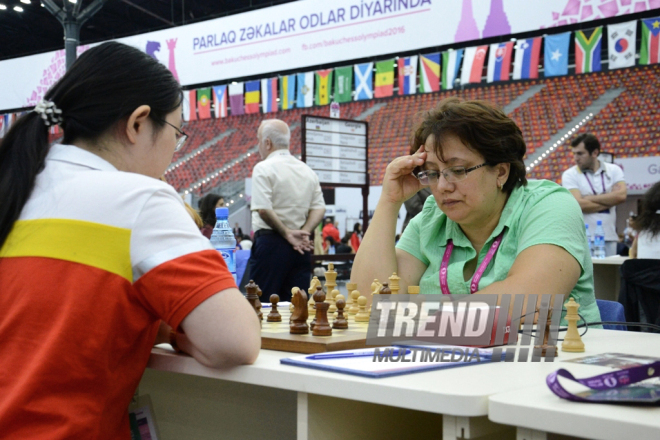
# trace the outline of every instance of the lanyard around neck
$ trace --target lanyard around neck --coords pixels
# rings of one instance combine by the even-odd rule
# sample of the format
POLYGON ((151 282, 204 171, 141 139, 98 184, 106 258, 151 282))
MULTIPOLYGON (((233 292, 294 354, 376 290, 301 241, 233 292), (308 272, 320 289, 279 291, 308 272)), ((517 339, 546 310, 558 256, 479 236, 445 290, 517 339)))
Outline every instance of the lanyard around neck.
MULTIPOLYGON (((593 185, 585 172, 584 175, 590 186, 594 195, 598 195, 593 185)), ((604 172, 602 172, 601 175, 602 188, 603 190, 602 194, 605 194, 606 192, 604 180, 604 172)))
MULTIPOLYGON (((470 287, 470 293, 473 294, 477 292, 479 283, 488 265, 496 253, 501 243, 505 231, 502 232, 494 241, 481 264, 478 268, 473 277, 470 287)), ((450 239, 447 244, 443 257, 440 270, 440 284, 442 293, 446 295, 450 294, 447 279, 448 264, 454 247, 452 239, 450 239)))

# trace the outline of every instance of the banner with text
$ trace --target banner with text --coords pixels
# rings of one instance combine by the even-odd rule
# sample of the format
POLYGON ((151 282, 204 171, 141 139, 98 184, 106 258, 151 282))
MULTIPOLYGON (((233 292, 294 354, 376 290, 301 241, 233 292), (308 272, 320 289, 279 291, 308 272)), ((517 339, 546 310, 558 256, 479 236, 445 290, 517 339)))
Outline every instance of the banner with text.
POLYGON ((654 184, 660 180, 660 155, 653 157, 623 158, 618 158, 613 161, 623 169, 628 192, 629 195, 637 195, 644 194, 654 184))
MULTIPOLYGON (((627 14, 657 7, 657 0, 636 0, 634 10, 626 0, 614 0, 597 5, 575 0, 481 0, 473 6, 473 0, 338 0, 331 2, 322 0, 304 0, 125 38, 117 40, 139 48, 168 67, 184 86, 200 84, 342 61, 426 48, 496 36, 548 28, 627 14)), ((0 77, 4 79, 0 94, 0 111, 31 106, 41 99, 46 90, 65 72, 64 51, 56 51, 0 62, 0 77)), ((80 52, 92 46, 82 46, 80 52)))

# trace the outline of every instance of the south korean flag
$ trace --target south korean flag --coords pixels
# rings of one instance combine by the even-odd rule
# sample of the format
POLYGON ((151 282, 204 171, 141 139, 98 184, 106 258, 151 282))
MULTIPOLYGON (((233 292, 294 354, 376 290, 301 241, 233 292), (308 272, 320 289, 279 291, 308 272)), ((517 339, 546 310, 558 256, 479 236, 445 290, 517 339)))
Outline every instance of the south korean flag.
POLYGON ((609 69, 615 69, 635 66, 636 46, 635 48, 637 21, 630 22, 622 23, 608 26, 608 35, 609 69))

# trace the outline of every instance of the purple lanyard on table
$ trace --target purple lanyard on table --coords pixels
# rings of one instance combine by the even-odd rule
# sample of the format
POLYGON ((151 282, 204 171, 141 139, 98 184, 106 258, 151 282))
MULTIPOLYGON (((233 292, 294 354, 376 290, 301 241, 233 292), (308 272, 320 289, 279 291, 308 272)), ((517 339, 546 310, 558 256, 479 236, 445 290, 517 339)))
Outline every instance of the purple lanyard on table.
MULTIPOLYGON (((496 237, 487 254, 474 275, 470 287, 470 293, 473 294, 477 292, 480 279, 481 279, 488 265, 497 251, 501 243, 504 234, 504 230, 500 235, 496 237)), ((450 295, 447 279, 447 273, 449 261, 454 247, 453 241, 449 238, 443 257, 439 274, 442 293, 446 295, 450 295)))
MULTIPOLYGON (((590 186, 594 195, 598 195, 593 185, 588 177, 586 173, 584 173, 584 175, 590 186)), ((604 180, 604 172, 602 172, 601 175, 602 188, 603 190, 602 194, 605 194, 606 192, 604 180)))
POLYGON ((561 369, 551 374, 546 378, 546 382, 550 389, 559 397, 573 401, 584 402, 593 402, 594 400, 584 398, 571 393, 564 389, 558 380, 559 376, 575 381, 594 390, 608 390, 623 387, 654 377, 660 376, 660 361, 648 364, 599 375, 583 379, 576 379, 571 373, 564 369, 561 369))

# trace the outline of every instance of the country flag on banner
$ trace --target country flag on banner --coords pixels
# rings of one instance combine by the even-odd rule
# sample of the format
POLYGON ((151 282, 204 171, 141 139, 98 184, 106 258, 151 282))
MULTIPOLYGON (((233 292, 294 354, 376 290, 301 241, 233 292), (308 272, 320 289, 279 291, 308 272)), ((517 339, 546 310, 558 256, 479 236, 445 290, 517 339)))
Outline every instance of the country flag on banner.
POLYGON ((435 54, 421 55, 419 67, 420 82, 419 93, 429 93, 439 91, 440 83, 440 53, 433 53, 435 54))
POLYGON ((635 48, 637 21, 636 20, 628 22, 612 25, 608 25, 608 35, 609 69, 615 69, 634 66, 636 52, 635 48))
POLYGON ((325 70, 320 70, 315 73, 316 88, 315 93, 315 105, 328 105, 330 102, 330 90, 332 83, 333 69, 327 69, 325 70))
POLYGON ((278 111, 277 93, 278 89, 278 81, 276 77, 275 78, 265 79, 261 80, 261 93, 262 99, 263 113, 275 112, 278 111))
POLYGON ((575 36, 575 73, 577 74, 601 71, 601 58, 602 26, 590 30, 580 31, 576 31, 575 36))
POLYGON ((491 83, 495 81, 508 81, 510 72, 511 60, 511 54, 512 56, 514 42, 510 41, 505 43, 495 43, 490 45, 490 52, 487 73, 487 82, 491 83))
POLYGON ((13 123, 13 115, 10 113, 3 115, 4 122, 4 126, 5 134, 9 131, 13 123))
POLYGON ((260 83, 258 79, 254 81, 249 81, 245 83, 245 113, 247 114, 258 113, 260 108, 260 83))
POLYGON ((398 58, 398 81, 399 95, 408 95, 416 93, 417 77, 417 56, 398 58))
POLYGON ((280 84, 280 99, 282 110, 288 110, 294 108, 295 104, 295 81, 296 75, 287 75, 281 77, 280 84))
POLYGON ((442 61, 443 65, 442 70, 442 89, 445 90, 453 89, 455 80, 458 78, 458 74, 463 54, 463 48, 458 50, 452 50, 442 53, 442 61))
POLYGON ((378 98, 383 97, 388 97, 393 95, 394 75, 394 58, 389 60, 381 61, 376 63, 376 73, 374 97, 378 98))
POLYGON ((542 37, 536 37, 538 38, 526 39, 522 39, 517 41, 514 64, 513 77, 514 80, 525 79, 534 79, 538 78, 539 57, 542 41, 542 37))
POLYGON ((243 94, 244 88, 244 82, 238 83, 233 83, 229 85, 229 98, 231 110, 231 115, 241 115, 245 114, 244 103, 244 98, 243 94))
POLYGON ((373 63, 362 64, 354 65, 355 81, 355 92, 354 100, 361 100, 372 99, 373 97, 372 79, 373 63))
POLYGON ((347 66, 343 67, 335 68, 334 77, 335 75, 334 94, 333 99, 338 103, 343 103, 351 101, 352 97, 353 70, 352 66, 347 66))
POLYGON ((481 81, 483 67, 485 60, 488 47, 487 45, 465 48, 464 57, 461 75, 461 84, 480 83, 481 81))
POLYGON ((568 56, 570 36, 571 32, 566 32, 559 34, 545 36, 544 63, 544 76, 547 77, 563 75, 568 75, 568 56))
POLYGON ((227 85, 222 85, 218 86, 214 86, 213 90, 214 108, 215 118, 225 118, 227 115, 227 85))
POLYGON ((306 73, 297 74, 297 101, 296 105, 298 108, 311 107, 313 104, 313 90, 314 72, 308 72, 306 73))
POLYGON ((197 120, 196 106, 196 100, 197 94, 196 90, 183 91, 183 101, 182 105, 183 111, 183 121, 192 121, 197 120))
POLYGON ((211 119, 211 88, 203 88, 197 90, 197 105, 198 115, 199 119, 211 119))
POLYGON ((0 115, 0 137, 4 137, 5 131, 5 122, 4 115, 0 115))
POLYGON ((660 63, 660 17, 648 19, 642 19, 642 40, 640 52, 640 64, 646 65, 660 63))

